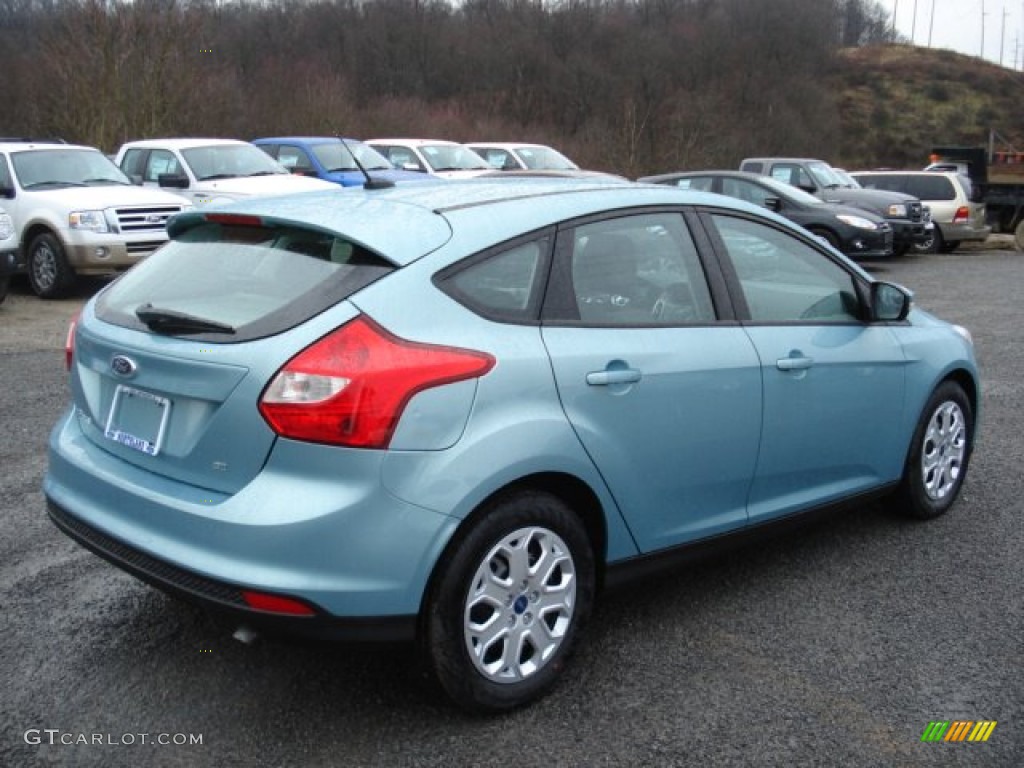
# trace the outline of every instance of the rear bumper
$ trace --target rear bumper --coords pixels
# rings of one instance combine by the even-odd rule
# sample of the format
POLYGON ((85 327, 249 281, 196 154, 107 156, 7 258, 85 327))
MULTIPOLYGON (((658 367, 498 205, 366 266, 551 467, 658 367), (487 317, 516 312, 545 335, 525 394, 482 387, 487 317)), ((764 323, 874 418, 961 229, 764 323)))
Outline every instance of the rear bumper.
POLYGON ((384 490, 380 481, 380 456, 369 450, 342 457, 337 449, 278 440, 261 472, 237 493, 225 496, 176 481, 125 462, 88 438, 79 424, 84 415, 72 408, 50 434, 49 467, 42 485, 54 523, 69 536, 122 569, 162 589, 261 625, 272 625, 290 632, 353 639, 395 640, 410 637, 430 573, 458 523, 454 518, 401 500, 384 490), (313 609, 314 616, 285 616, 251 608, 242 595, 243 589, 296 599, 313 609), (326 473, 325 462, 330 462, 334 474, 326 473))
POLYGON ((940 229, 943 239, 948 242, 977 241, 981 241, 987 239, 992 231, 992 227, 987 225, 977 225, 969 223, 951 223, 935 222, 940 229))
POLYGON ((240 623, 290 635, 344 641, 405 642, 414 640, 417 620, 416 615, 401 615, 366 618, 347 618, 331 616, 319 606, 308 604, 316 612, 311 616, 286 616, 253 609, 245 601, 242 594, 243 586, 207 578, 150 555, 91 526, 48 499, 49 517, 56 527, 79 544, 137 578, 163 591, 222 614, 229 615, 240 623))

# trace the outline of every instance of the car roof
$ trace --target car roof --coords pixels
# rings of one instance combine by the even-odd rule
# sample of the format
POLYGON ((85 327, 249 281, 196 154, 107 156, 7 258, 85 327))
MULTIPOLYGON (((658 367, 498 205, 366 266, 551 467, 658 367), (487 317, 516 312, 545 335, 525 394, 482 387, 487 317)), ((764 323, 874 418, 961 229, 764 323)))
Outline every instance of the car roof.
POLYGON ((417 147, 427 145, 454 145, 459 146, 458 142, 448 140, 434 139, 387 138, 368 139, 366 143, 382 143, 417 147))
POLYGON ((759 161, 784 162, 797 162, 801 163, 816 162, 828 164, 827 161, 817 158, 799 157, 777 156, 766 156, 762 157, 754 157, 744 158, 742 162, 759 161))
POLYGON ((361 140, 347 137, 329 136, 281 136, 277 137, 264 137, 253 139, 251 143, 257 144, 268 143, 283 143, 306 144, 310 145, 317 144, 346 142, 360 144, 365 143, 361 140))
POLYGON ((230 146, 235 145, 246 145, 250 142, 234 139, 212 138, 165 138, 161 139, 149 139, 125 142, 121 147, 144 148, 173 148, 182 149, 220 145, 230 146))
POLYGON ((766 177, 760 174, 734 170, 710 170, 673 172, 637 178, 638 183, 658 183, 674 179, 712 176, 729 177, 749 180, 755 183, 763 183, 766 177))
POLYGON ((866 175, 889 176, 949 176, 953 177, 965 175, 956 171, 948 170, 896 170, 888 169, 886 170, 874 170, 852 171, 848 172, 851 176, 866 175))
POLYGON ((46 149, 53 150, 70 150, 101 151, 95 147, 51 141, 26 142, 10 141, 4 141, 0 143, 0 150, 11 152, 46 149))
POLYGON ((732 208, 765 214, 764 209, 708 193, 687 191, 670 187, 597 180, 546 178, 480 179, 429 181, 377 190, 358 187, 269 198, 253 198, 235 203, 207 207, 175 216, 167 226, 172 238, 200 223, 210 214, 224 213, 257 216, 267 223, 305 227, 331 233, 339 233, 402 266, 443 245, 455 235, 468 253, 572 218, 622 209, 664 205, 703 205, 732 208), (482 211, 486 211, 488 227, 478 227, 482 211), (381 221, 401 221, 402 226, 381 226, 381 221))
POLYGON ((464 142, 468 147, 482 147, 504 149, 509 150, 523 148, 552 148, 547 145, 525 142, 496 142, 476 141, 464 142))

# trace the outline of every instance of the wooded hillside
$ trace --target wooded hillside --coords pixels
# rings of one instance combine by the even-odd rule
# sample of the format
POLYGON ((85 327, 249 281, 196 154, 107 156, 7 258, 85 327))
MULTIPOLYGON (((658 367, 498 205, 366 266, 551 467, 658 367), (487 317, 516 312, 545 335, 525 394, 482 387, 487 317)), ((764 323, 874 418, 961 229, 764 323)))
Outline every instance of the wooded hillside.
POLYGON ((1020 75, 968 57, 889 44, 891 32, 884 8, 869 0, 505 0, 325 0, 241 2, 206 0, 0 0, 0 135, 56 136, 113 151, 124 140, 161 136, 222 136, 244 138, 275 134, 411 135, 459 140, 525 140, 554 144, 585 166, 630 175, 691 168, 734 167, 742 156, 763 153, 814 155, 853 167, 911 163, 934 142, 983 140, 989 126, 1005 131, 1023 122, 995 97, 1005 91, 1020 104, 1020 75), (913 63, 918 54, 935 56, 942 66, 913 63))

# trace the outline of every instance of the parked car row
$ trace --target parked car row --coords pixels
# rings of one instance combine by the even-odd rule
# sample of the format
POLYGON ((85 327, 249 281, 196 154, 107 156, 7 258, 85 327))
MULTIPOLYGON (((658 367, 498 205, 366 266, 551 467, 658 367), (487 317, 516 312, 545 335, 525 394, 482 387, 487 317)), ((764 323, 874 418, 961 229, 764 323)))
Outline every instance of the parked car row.
POLYGON ((165 224, 170 215, 198 206, 227 203, 255 196, 279 195, 372 183, 465 177, 490 173, 499 168, 551 168, 559 171, 576 166, 551 148, 527 144, 490 144, 491 163, 469 148, 454 142, 387 138, 366 143, 338 137, 275 137, 248 142, 225 139, 156 139, 127 142, 110 158, 93 148, 53 141, 0 139, 0 298, 5 294, 9 274, 26 271, 33 291, 42 298, 57 298, 68 294, 79 275, 113 274, 131 267, 166 242, 165 224))
POLYGON ((742 160, 739 171, 694 171, 643 177, 637 181, 708 190, 752 202, 786 216, 854 259, 867 259, 916 252, 952 252, 964 241, 984 241, 990 233, 984 204, 973 194, 971 182, 965 175, 940 166, 919 171, 864 171, 850 174, 813 158, 759 157, 742 160))

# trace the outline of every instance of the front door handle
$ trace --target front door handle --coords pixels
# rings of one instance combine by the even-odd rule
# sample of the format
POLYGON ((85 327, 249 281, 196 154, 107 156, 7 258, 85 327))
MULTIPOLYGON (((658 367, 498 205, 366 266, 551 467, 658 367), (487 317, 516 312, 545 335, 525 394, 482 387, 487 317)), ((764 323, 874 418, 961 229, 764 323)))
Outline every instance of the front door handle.
POLYGON ((785 371, 805 370, 811 367, 814 362, 812 358, 802 356, 797 353, 789 357, 778 359, 777 364, 778 369, 785 371))
POLYGON ((642 377, 641 371, 634 369, 627 368, 623 369, 615 369, 592 372, 586 374, 586 380, 589 385, 596 386, 607 386, 621 384, 629 384, 638 382, 642 377))

